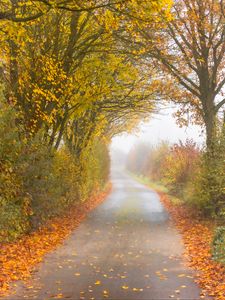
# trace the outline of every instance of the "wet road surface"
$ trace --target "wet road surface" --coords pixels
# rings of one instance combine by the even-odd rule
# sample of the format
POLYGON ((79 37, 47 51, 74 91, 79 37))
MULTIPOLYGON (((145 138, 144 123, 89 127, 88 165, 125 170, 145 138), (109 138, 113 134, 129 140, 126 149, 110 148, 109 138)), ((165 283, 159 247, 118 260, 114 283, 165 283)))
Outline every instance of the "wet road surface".
POLYGON ((126 174, 119 171, 114 171, 112 176, 113 190, 111 194, 103 204, 89 214, 88 218, 78 227, 64 243, 53 252, 47 255, 42 263, 38 265, 31 279, 28 283, 19 282, 14 294, 5 299, 52 299, 56 298, 67 299, 148 299, 200 299, 200 291, 194 281, 192 271, 186 267, 182 257, 183 247, 181 238, 172 224, 167 213, 161 204, 157 194, 136 181, 126 174))

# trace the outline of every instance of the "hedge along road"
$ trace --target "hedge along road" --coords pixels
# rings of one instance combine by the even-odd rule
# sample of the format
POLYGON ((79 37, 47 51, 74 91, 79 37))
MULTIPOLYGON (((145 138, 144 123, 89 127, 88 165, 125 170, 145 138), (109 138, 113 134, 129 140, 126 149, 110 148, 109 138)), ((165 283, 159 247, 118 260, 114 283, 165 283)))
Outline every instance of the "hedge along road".
POLYGON ((137 182, 122 171, 114 170, 112 173, 113 191, 103 204, 90 213, 88 217, 71 235, 65 242, 54 251, 46 256, 43 262, 39 265, 28 283, 19 282, 15 290, 15 294, 5 298, 8 299, 19 299, 23 298, 34 299, 51 299, 55 298, 70 299, 169 299, 200 299, 200 291, 193 279, 193 271, 186 267, 182 257, 183 247, 181 238, 169 219, 168 215, 159 201, 159 197, 156 193, 137 182))

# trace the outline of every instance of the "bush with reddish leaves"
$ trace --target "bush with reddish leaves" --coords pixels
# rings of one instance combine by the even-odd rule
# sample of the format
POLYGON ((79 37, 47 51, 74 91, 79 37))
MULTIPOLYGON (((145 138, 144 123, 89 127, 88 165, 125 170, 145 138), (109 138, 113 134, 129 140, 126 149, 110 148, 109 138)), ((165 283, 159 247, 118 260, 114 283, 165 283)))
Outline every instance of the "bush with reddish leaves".
POLYGON ((166 142, 162 142, 158 145, 154 147, 148 146, 141 144, 133 148, 128 157, 128 168, 131 172, 148 177, 152 181, 161 183, 167 187, 172 194, 179 196, 183 196, 183 191, 197 169, 201 155, 201 151, 197 145, 192 140, 188 140, 184 143, 180 142, 171 146, 166 142))
POLYGON ((162 182, 167 186, 171 193, 179 196, 183 196, 183 192, 186 186, 191 179, 193 175, 198 167, 199 162, 201 154, 199 147, 192 140, 188 140, 184 143, 180 142, 172 146, 162 162, 161 168, 163 169, 162 182))

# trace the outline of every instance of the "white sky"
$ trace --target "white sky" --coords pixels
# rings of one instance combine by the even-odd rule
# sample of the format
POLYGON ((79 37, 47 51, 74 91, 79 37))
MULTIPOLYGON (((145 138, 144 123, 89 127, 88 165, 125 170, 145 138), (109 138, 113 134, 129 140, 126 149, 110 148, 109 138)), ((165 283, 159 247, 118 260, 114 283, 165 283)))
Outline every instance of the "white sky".
POLYGON ((140 129, 138 133, 132 134, 123 134, 119 136, 113 138, 112 143, 112 149, 116 148, 120 149, 125 152, 129 152, 129 151, 134 144, 140 140, 150 144, 157 144, 162 140, 166 140, 172 143, 178 142, 180 140, 184 141, 188 138, 191 138, 195 141, 200 144, 204 143, 204 136, 202 132, 202 128, 198 126, 190 125, 187 127, 180 128, 176 123, 176 120, 172 117, 172 113, 176 111, 175 109, 169 108, 158 114, 153 117, 146 123, 140 125, 140 129))

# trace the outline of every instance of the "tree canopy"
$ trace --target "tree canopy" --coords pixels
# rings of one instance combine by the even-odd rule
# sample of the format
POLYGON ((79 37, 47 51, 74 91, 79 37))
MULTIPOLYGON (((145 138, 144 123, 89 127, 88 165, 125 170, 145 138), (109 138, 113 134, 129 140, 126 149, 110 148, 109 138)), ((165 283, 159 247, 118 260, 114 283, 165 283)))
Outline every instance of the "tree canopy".
POLYGON ((5 12, 5 16, 1 22, 1 36, 2 78, 5 83, 5 92, 10 103, 14 103, 21 114, 21 121, 25 126, 30 135, 34 135, 42 129, 43 139, 53 147, 58 148, 63 139, 70 143, 77 138, 83 143, 77 148, 81 149, 88 144, 92 136, 108 133, 110 137, 123 127, 127 129, 135 125, 140 118, 154 109, 154 92, 149 85, 149 75, 134 58, 134 57, 126 52, 117 36, 125 29, 135 36, 135 24, 157 23, 159 19, 165 19, 169 14, 169 3, 158 1, 150 3, 146 1, 84 1, 27 1, 15 0, 1 2, 1 10, 5 12))
POLYGON ((143 60, 148 62, 153 60, 159 66, 159 76, 155 81, 161 86, 162 96, 175 100, 179 103, 183 104, 181 114, 188 112, 192 114, 197 122, 201 121, 205 124, 207 139, 207 144, 210 145, 215 135, 218 113, 225 104, 224 92, 225 78, 224 80, 225 48, 225 23, 224 14, 225 10, 223 1, 218 0, 214 1, 192 0, 190 1, 183 0, 179 1, 174 1, 171 11, 172 16, 170 21, 163 24, 160 30, 148 26, 137 26, 136 30, 141 37, 140 42, 135 45, 136 49, 143 52, 143 60), (166 79, 161 79, 160 73, 166 75, 166 79))

